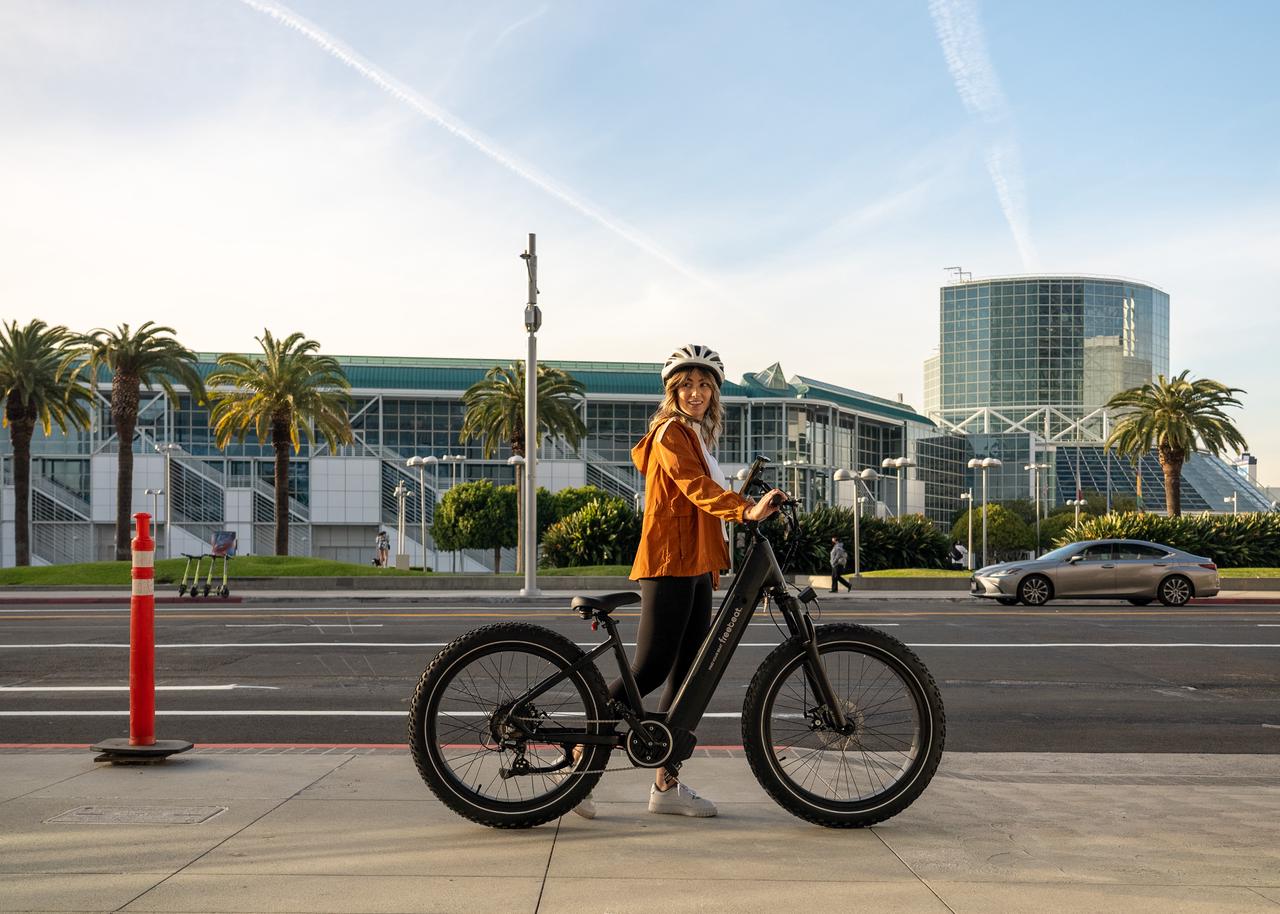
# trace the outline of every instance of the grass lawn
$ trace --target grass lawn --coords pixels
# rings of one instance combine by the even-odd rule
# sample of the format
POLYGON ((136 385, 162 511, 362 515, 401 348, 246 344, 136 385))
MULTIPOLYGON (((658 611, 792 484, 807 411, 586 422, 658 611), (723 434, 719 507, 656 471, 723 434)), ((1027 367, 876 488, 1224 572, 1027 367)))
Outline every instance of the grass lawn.
POLYGON ((1227 578, 1271 578, 1280 577, 1280 568, 1274 567, 1256 567, 1246 568, 1220 568, 1220 577, 1227 578))
MULTIPOLYGON (((861 574, 865 577, 904 578, 966 578, 971 574, 966 570, 939 569, 907 569, 890 569, 874 571, 865 571, 861 574)), ((846 574, 850 572, 847 568, 846 574)))
MULTIPOLYGON (((306 557, 280 556, 246 556, 231 558, 228 567, 229 582, 241 577, 277 577, 421 575, 421 571, 402 572, 392 568, 383 569, 372 566, 306 557)), ((0 569, 0 585, 95 585, 128 584, 131 579, 129 562, 98 562, 36 567, 0 569)), ((156 580, 161 583, 176 583, 181 579, 186 559, 165 559, 156 562, 156 580)), ((222 562, 218 559, 213 579, 220 582, 222 562)), ((208 560, 202 564, 201 579, 207 575, 208 560)))

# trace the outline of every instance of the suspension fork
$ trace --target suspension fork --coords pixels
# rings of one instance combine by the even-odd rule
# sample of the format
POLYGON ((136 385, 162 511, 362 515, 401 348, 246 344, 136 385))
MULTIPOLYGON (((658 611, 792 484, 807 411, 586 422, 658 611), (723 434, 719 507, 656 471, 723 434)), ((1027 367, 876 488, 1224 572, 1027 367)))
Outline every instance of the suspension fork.
MULTIPOLYGON (((806 653, 806 659, 804 665, 805 675, 811 689, 821 700, 827 711, 830 724, 836 729, 843 731, 847 726, 847 719, 827 675, 818 650, 815 627, 810 616, 804 609, 800 600, 784 590, 777 590, 772 595, 778 604, 792 637, 799 639, 806 653)), ((804 592, 811 593, 811 589, 804 592)))

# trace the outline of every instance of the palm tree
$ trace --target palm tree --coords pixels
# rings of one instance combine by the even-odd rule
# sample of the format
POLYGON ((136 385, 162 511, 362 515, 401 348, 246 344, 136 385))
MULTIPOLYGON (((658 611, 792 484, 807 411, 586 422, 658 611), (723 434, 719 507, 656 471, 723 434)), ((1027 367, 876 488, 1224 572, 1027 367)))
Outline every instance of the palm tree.
POLYGON ((89 426, 92 392, 78 378, 66 376, 64 369, 72 334, 63 326, 51 327, 37 319, 20 328, 13 320, 0 329, 0 395, 5 401, 3 424, 9 426, 14 456, 15 521, 15 563, 20 566, 30 565, 30 445, 37 423, 41 424, 45 435, 49 435, 55 423, 62 431, 89 426))
MULTIPOLYGON (((145 385, 149 391, 158 385, 175 406, 180 399, 173 382, 183 384, 199 404, 204 400, 204 386, 195 366, 197 355, 173 338, 174 329, 147 321, 133 333, 128 324, 121 324, 114 330, 99 328, 73 339, 77 350, 71 358, 78 361, 87 382, 94 387, 103 368, 112 376, 111 415, 118 442, 118 458, 115 536, 117 560, 130 560, 134 453, 132 445, 139 412, 140 388, 145 385)), ((173 493, 166 491, 167 511, 172 512, 173 493)))
POLYGON ((1105 447, 1136 461, 1156 447, 1163 474, 1167 515, 1181 515, 1180 471, 1187 457, 1198 448, 1217 456, 1228 448, 1244 451, 1248 444, 1222 409, 1243 405, 1234 395, 1245 391, 1208 378, 1189 380, 1184 370, 1171 380, 1159 375, 1157 380, 1116 394, 1106 404, 1106 408, 1128 410, 1119 420, 1106 440, 1105 447))
POLYGON ((208 387, 223 386, 230 389, 212 390, 209 398, 212 405, 210 419, 218 446, 225 448, 233 438, 242 442, 252 428, 259 442, 269 442, 274 450, 275 554, 288 556, 288 484, 290 445, 295 453, 300 449, 300 431, 312 445, 315 441, 313 427, 326 439, 331 453, 336 453, 338 446, 353 441, 348 411, 350 405, 349 382, 335 358, 316 354, 320 344, 297 332, 279 341, 267 329, 258 341, 263 355, 223 354, 217 360, 218 367, 207 379, 208 387))
MULTIPOLYGON (((490 459, 501 443, 508 443, 513 455, 525 457, 527 448, 525 437, 525 363, 517 361, 508 367, 494 366, 477 382, 465 391, 462 397, 466 410, 459 437, 460 443, 479 438, 484 458, 490 459)), ((539 435, 562 437, 575 449, 586 434, 586 425, 576 409, 584 393, 584 385, 566 371, 539 363, 537 373, 536 398, 539 435)), ((517 573, 523 571, 523 497, 517 497, 517 521, 520 544, 517 555, 517 573)))

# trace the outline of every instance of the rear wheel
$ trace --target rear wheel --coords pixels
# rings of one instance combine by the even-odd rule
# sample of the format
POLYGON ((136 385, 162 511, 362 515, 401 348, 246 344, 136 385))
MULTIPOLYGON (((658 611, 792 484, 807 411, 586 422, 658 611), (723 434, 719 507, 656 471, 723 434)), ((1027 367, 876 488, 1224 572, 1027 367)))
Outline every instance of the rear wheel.
POLYGON ((1050 581, 1042 575, 1034 574, 1028 576, 1021 581, 1018 588, 1018 596, 1022 603, 1031 606, 1042 606, 1051 599, 1053 591, 1050 581))
POLYGON ((1157 595, 1161 603, 1167 606, 1176 607, 1186 604, 1193 595, 1193 588, 1189 579, 1181 575, 1171 575, 1162 581, 1157 590, 1157 595))
POLYGON ((573 809, 592 789, 600 777, 612 746, 587 746, 577 763, 554 772, 520 772, 521 768, 553 768, 569 748, 569 742, 556 739, 556 730, 572 730, 607 733, 607 690, 598 668, 589 663, 533 700, 516 705, 516 699, 550 677, 568 670, 584 652, 561 634, 523 622, 485 626, 464 635, 442 649, 423 674, 413 696, 409 721, 409 743, 417 769, 431 791, 452 810, 474 821, 493 827, 529 827, 555 819, 573 809), (526 739, 520 728, 537 725, 537 741, 526 739))
POLYGON ((816 628, 820 658, 849 726, 845 732, 835 730, 806 675, 807 653, 795 638, 783 643, 766 658, 749 685, 743 711, 744 751, 757 780, 775 801, 797 817, 829 827, 863 827, 885 820, 907 808, 928 785, 940 761, 945 740, 945 713, 937 686, 925 666, 907 646, 881 631, 859 625, 835 624, 816 628))

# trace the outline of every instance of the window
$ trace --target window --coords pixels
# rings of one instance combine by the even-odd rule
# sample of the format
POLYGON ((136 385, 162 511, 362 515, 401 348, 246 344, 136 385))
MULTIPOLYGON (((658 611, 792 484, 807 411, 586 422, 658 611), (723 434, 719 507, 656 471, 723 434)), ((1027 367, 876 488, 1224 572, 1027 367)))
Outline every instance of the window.
POLYGON ((1108 561, 1112 559, 1113 548, 1112 544, 1104 544, 1087 547, 1082 553, 1083 560, 1087 562, 1108 561))

